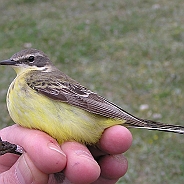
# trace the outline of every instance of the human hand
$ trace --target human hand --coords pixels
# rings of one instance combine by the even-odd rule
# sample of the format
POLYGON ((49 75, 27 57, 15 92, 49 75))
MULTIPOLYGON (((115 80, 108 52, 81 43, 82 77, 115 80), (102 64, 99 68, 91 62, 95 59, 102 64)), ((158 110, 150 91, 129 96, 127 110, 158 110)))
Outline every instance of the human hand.
POLYGON ((29 184, 33 183, 38 184, 55 184, 57 183, 52 173, 63 171, 65 177, 63 183, 96 183, 94 184, 102 183, 113 184, 122 176, 126 173, 128 165, 125 157, 121 153, 125 152, 130 147, 132 140, 131 134, 125 127, 117 125, 107 129, 103 134, 97 147, 89 147, 89 149, 85 146, 76 142, 67 142, 59 146, 55 139, 54 139, 45 133, 37 130, 26 129, 17 125, 14 125, 0 130, 0 135, 2 139, 21 146, 26 150, 20 157, 13 154, 6 154, 0 157, 0 184, 29 184))

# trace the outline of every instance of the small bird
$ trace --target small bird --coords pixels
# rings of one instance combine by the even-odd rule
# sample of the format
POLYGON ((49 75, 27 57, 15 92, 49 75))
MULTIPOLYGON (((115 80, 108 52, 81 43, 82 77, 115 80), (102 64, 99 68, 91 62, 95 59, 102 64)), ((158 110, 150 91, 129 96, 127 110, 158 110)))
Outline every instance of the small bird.
POLYGON ((94 92, 83 86, 62 72, 54 66, 46 54, 39 50, 33 49, 29 49, 23 50, 15 54, 9 59, 0 62, 0 65, 10 65, 16 71, 17 75, 11 84, 7 93, 7 105, 9 113, 14 122, 24 127, 41 130, 47 133, 58 141, 59 144, 69 140, 74 140, 81 143, 89 145, 93 145, 97 143, 105 129, 114 125, 122 125, 128 127, 141 128, 153 130, 157 130, 170 132, 184 134, 184 126, 177 125, 161 124, 163 123, 138 118, 125 111, 120 107, 94 92))

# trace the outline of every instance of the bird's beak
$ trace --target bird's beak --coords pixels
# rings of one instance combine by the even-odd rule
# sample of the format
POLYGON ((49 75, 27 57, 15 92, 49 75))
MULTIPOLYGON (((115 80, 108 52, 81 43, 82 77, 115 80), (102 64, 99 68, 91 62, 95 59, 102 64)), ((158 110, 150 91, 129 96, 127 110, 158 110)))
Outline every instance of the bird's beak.
POLYGON ((0 61, 0 65, 9 65, 13 66, 17 63, 13 60, 10 59, 6 60, 0 61))

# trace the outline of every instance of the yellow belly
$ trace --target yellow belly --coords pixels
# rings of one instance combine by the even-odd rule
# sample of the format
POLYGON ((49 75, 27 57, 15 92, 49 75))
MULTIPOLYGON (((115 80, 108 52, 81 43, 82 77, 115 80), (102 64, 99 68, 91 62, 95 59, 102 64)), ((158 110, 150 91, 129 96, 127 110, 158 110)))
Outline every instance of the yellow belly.
POLYGON ((100 138, 105 128, 118 124, 124 123, 124 120, 120 120, 112 119, 93 114, 62 102, 61 101, 53 100, 45 96, 40 94, 29 87, 25 82, 24 77, 24 73, 15 79, 10 86, 8 91, 7 98, 7 104, 9 113, 14 122, 20 125, 28 128, 32 128, 41 130, 47 133, 57 140, 60 144, 68 140, 75 140, 82 143, 91 144, 95 144, 100 138))

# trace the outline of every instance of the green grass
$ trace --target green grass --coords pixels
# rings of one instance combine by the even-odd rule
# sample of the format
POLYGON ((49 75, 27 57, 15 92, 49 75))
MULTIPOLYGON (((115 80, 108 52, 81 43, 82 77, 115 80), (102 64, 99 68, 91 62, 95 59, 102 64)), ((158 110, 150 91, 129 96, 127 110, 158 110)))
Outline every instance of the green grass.
MULTIPOLYGON (((114 1, 106 0, 66 1, 52 0, 39 1, 17 0, 1 0, 0 5, 1 9, 0 14, 0 56, 1 60, 6 59, 16 52, 30 45, 33 47, 44 51, 60 69, 83 84, 96 91, 135 115, 141 117, 158 120, 167 123, 180 124, 184 125, 184 95, 182 91, 184 91, 184 19, 184 2, 180 0, 173 1, 169 0, 154 1, 136 0, 114 1), (146 104, 150 107, 144 111, 140 110, 141 104, 146 104), (161 118, 155 119, 156 115, 161 118)), ((126 153, 129 163, 129 170, 119 183, 154 184, 166 183, 171 184, 175 183, 182 184, 184 180, 184 140, 183 136, 174 134, 131 129, 134 139, 131 149, 126 153)), ((6 109, 5 98, 7 89, 15 74, 10 68, 0 67, 0 117, 1 127, 13 124, 6 109)))

